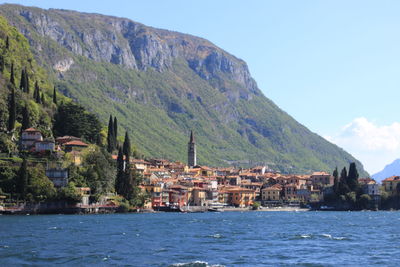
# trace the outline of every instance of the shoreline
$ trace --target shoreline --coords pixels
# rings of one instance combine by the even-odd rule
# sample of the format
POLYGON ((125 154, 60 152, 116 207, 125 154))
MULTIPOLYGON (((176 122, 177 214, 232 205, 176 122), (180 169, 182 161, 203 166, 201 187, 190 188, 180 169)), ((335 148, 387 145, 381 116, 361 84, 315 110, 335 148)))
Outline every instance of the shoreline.
POLYGON ((246 208, 225 208, 220 210, 223 211, 232 211, 237 212, 250 211, 260 211, 265 212, 274 211, 284 211, 301 212, 309 211, 311 210, 307 208, 291 207, 273 207, 271 208, 265 207, 255 210, 252 209, 248 207, 246 208))

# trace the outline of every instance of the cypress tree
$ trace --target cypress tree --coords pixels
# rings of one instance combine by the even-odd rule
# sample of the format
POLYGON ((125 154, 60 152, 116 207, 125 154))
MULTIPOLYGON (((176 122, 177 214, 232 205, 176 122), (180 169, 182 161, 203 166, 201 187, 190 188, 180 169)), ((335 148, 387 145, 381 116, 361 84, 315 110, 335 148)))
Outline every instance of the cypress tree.
POLYGON ((333 173, 334 181, 333 192, 334 190, 335 194, 338 194, 339 192, 339 183, 338 172, 337 167, 336 167, 333 173))
POLYGON ((6 48, 8 51, 9 47, 9 38, 7 35, 6 40, 6 48))
POLYGON ((54 85, 53 94, 53 103, 57 105, 57 97, 56 88, 54 85))
POLYGON ((45 104, 45 98, 44 93, 41 93, 41 102, 44 106, 45 104))
POLYGON ((126 133, 125 135, 125 139, 123 145, 123 152, 126 158, 129 164, 129 158, 131 154, 131 145, 129 136, 127 131, 126 133))
POLYGON ((5 68, 4 56, 2 55, 0 55, 0 72, 3 73, 5 68))
POLYGON ((115 190, 117 193, 118 194, 122 195, 124 186, 123 184, 124 182, 125 169, 124 168, 125 163, 124 162, 122 149, 120 148, 119 148, 117 160, 117 174, 115 184, 115 190))
POLYGON ((10 77, 10 83, 15 86, 14 70, 14 63, 11 64, 10 77))
POLYGON ((21 194, 22 198, 25 198, 29 181, 29 177, 27 167, 27 161, 25 157, 18 172, 18 178, 16 186, 17 188, 17 192, 21 194))
POLYGON ((24 130, 30 127, 30 126, 29 109, 27 104, 26 104, 23 110, 22 115, 23 116, 22 119, 22 126, 21 130, 24 130))
POLYGON ((33 94, 33 97, 36 102, 38 89, 38 84, 36 80, 35 82, 33 94))
POLYGON ((22 69, 21 72, 20 84, 19 88, 23 91, 25 92, 26 90, 26 84, 25 69, 22 69))
POLYGON ((28 95, 30 92, 29 77, 28 73, 25 69, 25 84, 26 86, 25 91, 28 95))
POLYGON ((347 171, 346 167, 344 167, 341 172, 339 182, 339 193, 340 195, 344 195, 350 191, 350 190, 347 184, 347 171))
POLYGON ((114 117, 113 127, 114 139, 115 147, 119 146, 118 145, 117 136, 118 138, 118 124, 117 119, 118 118, 114 117))
POLYGON ((107 150, 110 154, 114 150, 115 146, 114 128, 112 116, 110 115, 108 127, 107 140, 107 150))
POLYGON ((41 102, 41 97, 40 90, 37 80, 35 83, 34 98, 36 103, 40 104, 41 102))
POLYGON ((358 181, 359 175, 356 166, 357 165, 353 162, 354 163, 350 163, 348 176, 347 181, 347 183, 349 187, 350 191, 354 191, 357 192, 359 187, 359 185, 358 181))
POLYGON ((14 87, 12 87, 9 99, 9 112, 8 127, 8 131, 12 131, 15 127, 16 115, 16 109, 15 94, 14 87))

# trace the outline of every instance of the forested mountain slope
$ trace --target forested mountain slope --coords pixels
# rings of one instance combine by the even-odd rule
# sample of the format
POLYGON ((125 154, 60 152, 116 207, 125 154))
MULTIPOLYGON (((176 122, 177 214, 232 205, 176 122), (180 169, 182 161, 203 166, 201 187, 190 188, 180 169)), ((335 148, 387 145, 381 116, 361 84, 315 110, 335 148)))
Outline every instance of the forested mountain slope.
POLYGON ((231 55, 204 39, 185 34, 152 28, 127 19, 62 10, 50 10, 14 5, 0 5, 0 13, 23 33, 29 41, 37 62, 48 70, 59 90, 99 115, 102 121, 106 122, 110 114, 116 115, 121 125, 130 130, 132 141, 144 155, 186 161, 186 152, 189 132, 192 128, 196 135, 199 163, 213 166, 233 164, 240 165, 265 163, 274 169, 286 172, 309 172, 315 170, 331 171, 335 167, 347 166, 349 162, 355 161, 363 174, 362 165, 346 152, 305 128, 263 95, 252 78, 245 62, 231 55))

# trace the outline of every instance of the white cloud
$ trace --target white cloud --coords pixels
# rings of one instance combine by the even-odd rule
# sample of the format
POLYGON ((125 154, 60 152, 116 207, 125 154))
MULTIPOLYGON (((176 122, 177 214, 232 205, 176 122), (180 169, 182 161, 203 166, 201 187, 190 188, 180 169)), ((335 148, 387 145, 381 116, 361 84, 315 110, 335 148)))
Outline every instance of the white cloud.
POLYGON ((389 164, 395 159, 400 157, 400 123, 396 122, 389 125, 379 126, 363 117, 354 119, 351 123, 344 126, 339 133, 333 136, 326 136, 325 138, 346 150, 363 163, 365 168, 371 175, 383 169, 385 165, 389 164))

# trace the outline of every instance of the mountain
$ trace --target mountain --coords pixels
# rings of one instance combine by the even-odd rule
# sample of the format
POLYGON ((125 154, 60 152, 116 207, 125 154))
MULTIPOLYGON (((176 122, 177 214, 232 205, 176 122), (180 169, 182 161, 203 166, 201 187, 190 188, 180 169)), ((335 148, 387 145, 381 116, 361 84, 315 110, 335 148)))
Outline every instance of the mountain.
POLYGON ((372 178, 379 182, 386 178, 393 176, 397 176, 400 175, 400 159, 396 159, 396 160, 392 162, 392 163, 385 166, 383 170, 373 175, 372 174, 372 178))
MULTIPOLYGON (((0 17, 0 151, 14 152, 16 148, 15 142, 11 139, 18 139, 18 133, 10 134, 6 134, 9 116, 9 101, 13 87, 10 83, 11 72, 11 68, 13 69, 15 81, 15 87, 14 91, 15 95, 16 119, 16 128, 20 127, 22 120, 22 114, 25 107, 29 109, 30 124, 37 128, 47 137, 51 136, 52 118, 56 107, 52 102, 52 95, 53 89, 52 84, 48 82, 49 78, 45 70, 39 67, 30 50, 29 43, 27 39, 13 27, 9 25, 3 17, 0 17), (22 69, 26 69, 29 79, 30 92, 26 93, 20 89, 20 80, 22 69), (43 94, 42 99, 44 103, 38 104, 33 97, 34 87, 35 81, 37 80, 40 87, 40 93, 43 94)), ((60 94, 60 100, 64 99, 60 94)))
POLYGON ((37 8, 6 4, 0 6, 0 13, 28 39, 37 62, 48 71, 59 91, 77 101, 98 115, 105 124, 110 114, 117 116, 119 123, 131 133, 132 141, 144 156, 163 157, 176 160, 186 161, 188 136, 191 129, 195 131, 199 164, 216 165, 230 165, 268 164, 271 168, 285 172, 305 173, 317 170, 331 171, 335 167, 347 166, 349 162, 355 161, 361 173, 365 173, 361 164, 348 153, 304 127, 264 96, 251 76, 245 62, 224 51, 205 39, 181 33, 152 28, 128 19, 56 9, 45 10, 37 8))

